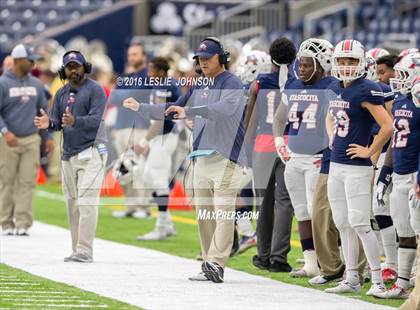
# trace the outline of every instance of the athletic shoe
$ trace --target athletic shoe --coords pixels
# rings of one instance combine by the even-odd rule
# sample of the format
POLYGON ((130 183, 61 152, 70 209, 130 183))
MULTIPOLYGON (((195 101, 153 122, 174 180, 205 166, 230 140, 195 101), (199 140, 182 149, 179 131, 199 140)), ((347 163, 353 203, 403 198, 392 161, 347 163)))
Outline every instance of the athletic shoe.
POLYGON ((136 211, 130 215, 132 217, 138 219, 146 219, 151 217, 151 216, 150 212, 143 210, 138 210, 136 211))
MULTIPOLYGON (((378 298, 387 299, 407 299, 409 295, 409 291, 404 289, 405 288, 400 287, 395 283, 394 283, 389 290, 384 289, 384 291, 381 291, 375 292, 371 295, 378 298)), ((370 291, 370 289, 367 294, 367 296, 370 291)))
POLYGON ((258 256, 259 255, 254 255, 252 259, 252 262, 254 266, 260 269, 264 270, 268 270, 269 266, 270 268, 270 263, 269 259, 265 259, 258 256))
POLYGON ((309 272, 303 267, 299 269, 292 270, 289 275, 293 278, 311 278, 319 274, 317 273, 319 272, 309 272))
POLYGON ((73 254, 70 258, 69 256, 70 260, 70 261, 74 262, 87 263, 92 263, 93 261, 94 260, 90 257, 82 253, 78 253, 74 255, 73 254))
POLYGON ((394 269, 390 268, 386 268, 382 270, 382 275, 384 283, 391 283, 395 282, 398 276, 396 271, 394 269))
POLYGON ((386 292, 386 289, 384 285, 382 284, 378 284, 374 283, 366 293, 367 296, 376 296, 378 295, 386 292))
POLYGON ((131 213, 124 211, 113 211, 112 214, 113 217, 119 218, 132 217, 132 213, 131 213))
POLYGON ((244 253, 247 250, 257 245, 257 240, 256 233, 253 234, 255 235, 249 236, 242 236, 239 241, 239 247, 238 254, 244 253))
POLYGON ((27 229, 23 228, 17 228, 16 231, 16 235, 19 236, 29 236, 28 231, 27 229))
POLYGON ((324 290, 324 292, 329 293, 339 294, 350 293, 360 293, 361 289, 361 287, 359 283, 358 283, 355 285, 354 285, 349 282, 345 280, 343 281, 341 281, 338 286, 332 288, 328 288, 324 290))
POLYGON ((174 225, 172 224, 168 226, 164 229, 166 229, 166 233, 167 237, 174 236, 176 236, 177 233, 174 225))
POLYGON ((156 241, 163 240, 167 238, 166 228, 164 227, 154 227, 156 228, 152 231, 143 235, 140 235, 136 237, 136 240, 141 241, 156 241))
POLYGON ((318 285, 323 285, 329 283, 333 281, 338 281, 342 279, 345 271, 345 267, 343 264, 339 272, 336 274, 328 276, 323 275, 319 275, 312 278, 307 282, 311 285, 317 286, 318 285))
POLYGON ((202 265, 202 270, 206 277, 211 281, 215 283, 220 283, 224 282, 223 275, 224 277, 224 270, 219 264, 211 262, 204 262, 202 265))
POLYGON ((201 272, 197 274, 197 275, 189 277, 188 279, 191 281, 210 281, 204 273, 205 272, 201 272))
POLYGON ((64 258, 64 262, 69 262, 73 261, 73 256, 76 254, 74 253, 73 253, 69 256, 64 258))
POLYGON ((2 235, 5 236, 10 236, 14 235, 14 230, 11 228, 3 228, 2 231, 2 235))
POLYGON ((293 269, 292 268, 287 262, 281 262, 275 261, 269 265, 268 270, 271 272, 289 272, 293 269))

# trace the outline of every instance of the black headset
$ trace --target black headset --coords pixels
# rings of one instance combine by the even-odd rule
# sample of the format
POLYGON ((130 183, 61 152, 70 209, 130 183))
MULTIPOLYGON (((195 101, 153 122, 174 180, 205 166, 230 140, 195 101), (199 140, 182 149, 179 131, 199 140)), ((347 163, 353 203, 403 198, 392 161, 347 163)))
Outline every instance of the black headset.
MULTIPOLYGON (((58 72, 59 78, 62 80, 66 80, 67 78, 65 72, 65 66, 63 65, 59 68, 58 72)), ((85 74, 87 74, 91 73, 92 69, 92 64, 88 62, 84 61, 86 62, 83 64, 85 74)), ((81 55, 85 59, 84 55, 79 51, 73 50, 69 50, 71 51, 67 51, 63 56, 63 61, 66 56, 71 53, 76 53, 81 55)))
POLYGON ((218 54, 219 54, 219 63, 222 65, 226 65, 230 60, 230 53, 226 50, 224 48, 221 42, 218 38, 214 37, 207 37, 201 41, 201 43, 206 40, 208 40, 214 42, 219 46, 220 50, 218 54))

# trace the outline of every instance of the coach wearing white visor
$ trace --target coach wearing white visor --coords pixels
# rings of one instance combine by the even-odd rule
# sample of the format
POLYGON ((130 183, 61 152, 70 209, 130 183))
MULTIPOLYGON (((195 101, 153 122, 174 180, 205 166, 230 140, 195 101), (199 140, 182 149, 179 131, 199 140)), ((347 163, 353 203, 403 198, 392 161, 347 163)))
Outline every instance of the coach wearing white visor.
MULTIPOLYGON (((0 222, 4 235, 13 235, 26 236, 33 222, 32 202, 40 158, 40 137, 37 129, 33 122, 33 118, 43 109, 47 109, 47 101, 44 88, 40 80, 32 76, 30 72, 39 56, 34 53, 33 48, 27 45, 19 44, 12 51, 13 65, 12 69, 5 72, 0 78, 0 222)), ((47 142, 47 152, 51 151, 53 146, 52 139, 47 142)))
POLYGON ((235 203, 242 172, 240 166, 245 164, 245 156, 243 149, 244 130, 243 125, 243 111, 245 99, 240 79, 225 69, 229 59, 229 55, 217 38, 206 38, 200 44, 193 59, 198 59, 204 77, 214 79, 214 83, 193 86, 188 93, 181 97, 175 102, 157 105, 142 104, 131 98, 124 101, 124 106, 140 113, 144 117, 155 119, 161 119, 166 116, 175 119, 189 118, 194 120, 193 137, 193 152, 188 156, 193 162, 192 174, 194 203, 197 210, 201 247, 203 257, 202 272, 196 276, 191 277, 190 280, 224 282, 224 268, 229 257, 233 241, 235 203))

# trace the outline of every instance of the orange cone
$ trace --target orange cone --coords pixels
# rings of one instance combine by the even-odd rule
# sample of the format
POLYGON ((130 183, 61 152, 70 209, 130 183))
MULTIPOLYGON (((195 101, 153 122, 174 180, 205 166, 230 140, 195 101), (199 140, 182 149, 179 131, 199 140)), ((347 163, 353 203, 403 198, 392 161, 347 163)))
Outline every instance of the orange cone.
POLYGON ((118 181, 115 177, 112 170, 113 169, 109 170, 105 177, 101 191, 101 196, 114 197, 120 197, 124 195, 124 193, 123 189, 118 181))
POLYGON ((172 209, 181 210, 190 210, 193 208, 190 204, 190 200, 187 196, 185 192, 184 188, 181 182, 177 181, 176 182, 169 196, 168 204, 168 208, 172 209))
POLYGON ((37 180, 37 184, 45 184, 47 182, 47 178, 45 173, 41 166, 40 166, 38 170, 37 180))

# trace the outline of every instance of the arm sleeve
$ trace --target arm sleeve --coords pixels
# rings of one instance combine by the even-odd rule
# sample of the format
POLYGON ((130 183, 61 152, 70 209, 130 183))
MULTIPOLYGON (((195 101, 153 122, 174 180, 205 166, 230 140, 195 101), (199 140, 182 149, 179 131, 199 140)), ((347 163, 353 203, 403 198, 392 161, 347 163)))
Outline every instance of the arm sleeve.
POLYGON ((73 125, 75 128, 86 129, 95 129, 99 128, 101 121, 102 121, 106 103, 106 96, 104 90, 99 86, 95 86, 92 90, 92 94, 90 98, 90 107, 89 111, 87 115, 79 116, 75 116, 75 120, 73 125))
POLYGON ((54 97, 53 102, 50 113, 49 112, 50 125, 48 129, 50 130, 57 131, 61 130, 62 125, 61 122, 62 114, 59 109, 60 101, 62 97, 62 91, 60 90, 58 91, 57 91, 54 97))
POLYGON ((6 94, 1 84, 0 87, 0 134, 3 131, 7 130, 7 127, 3 119, 2 111, 3 107, 4 97, 5 99, 6 94))
POLYGON ((140 106, 139 111, 138 113, 144 118, 157 120, 161 120, 165 119, 165 111, 168 107, 173 105, 180 106, 184 107, 187 103, 192 94, 193 90, 192 88, 184 95, 179 97, 176 102, 171 102, 151 105, 149 104, 145 104, 141 103, 140 106))
POLYGON ((203 111, 201 116, 207 118, 211 120, 216 120, 222 118, 230 117, 236 114, 241 108, 242 112, 245 106, 245 102, 246 98, 244 90, 242 84, 239 79, 237 80, 230 77, 221 91, 221 95, 219 101, 208 105, 206 110, 199 106, 196 108, 191 108, 189 112, 193 114, 195 109, 203 111))
POLYGON ((371 104, 378 105, 384 105, 384 95, 382 90, 380 86, 373 82, 365 86, 360 102, 367 102, 371 104))

